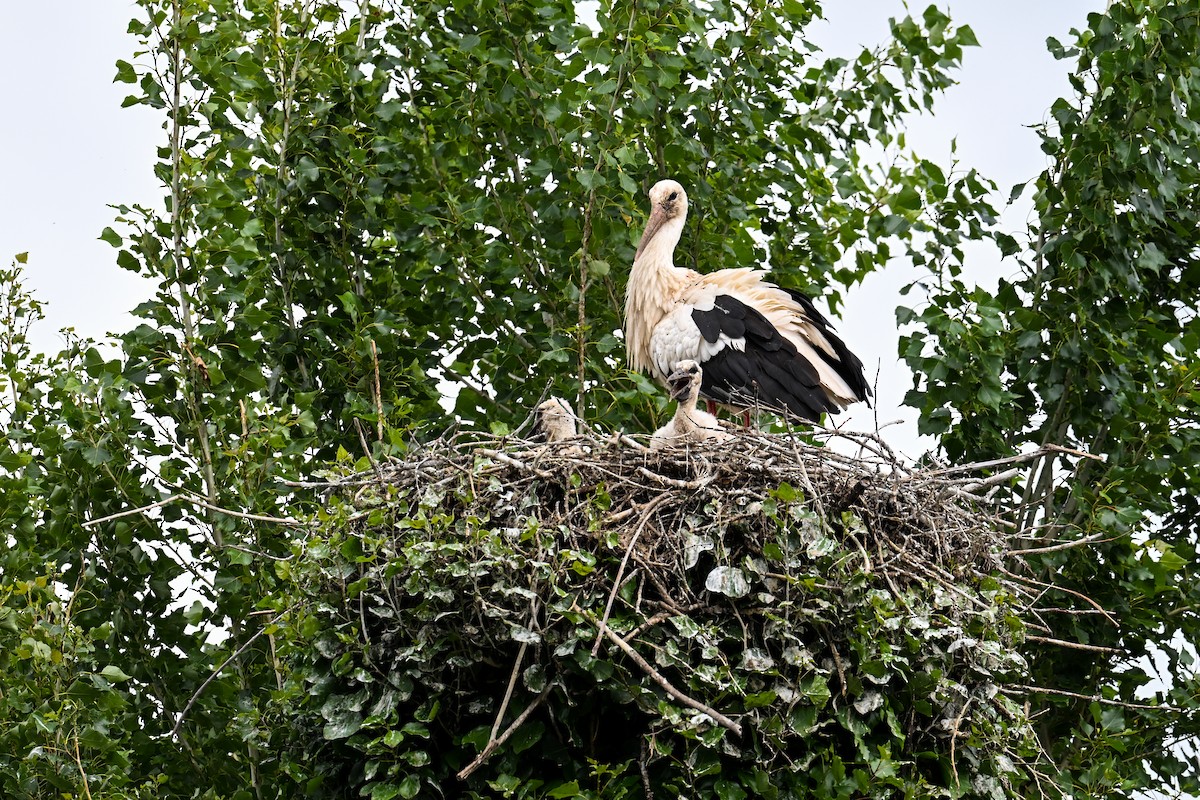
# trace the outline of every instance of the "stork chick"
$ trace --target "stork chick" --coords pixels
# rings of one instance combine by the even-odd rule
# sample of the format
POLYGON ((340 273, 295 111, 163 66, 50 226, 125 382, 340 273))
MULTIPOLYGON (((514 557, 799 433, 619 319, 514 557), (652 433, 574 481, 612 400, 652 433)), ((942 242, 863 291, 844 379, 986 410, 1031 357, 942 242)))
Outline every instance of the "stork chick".
POLYGON ((666 383, 673 366, 684 360, 696 361, 704 369, 700 393, 715 411, 714 401, 739 409, 761 407, 807 420, 817 420, 825 413, 836 413, 852 403, 866 400, 870 393, 860 361, 846 346, 807 296, 798 291, 782 288, 766 280, 764 270, 743 267, 721 269, 705 274, 673 265, 673 255, 687 220, 688 198, 682 186, 673 180, 663 180, 650 189, 651 211, 635 256, 626 291, 624 331, 630 366, 666 383))
POLYGON ((694 360, 679 361, 667 380, 671 397, 679 402, 673 419, 655 432, 650 440, 650 449, 654 451, 669 447, 708 442, 717 442, 729 439, 731 434, 721 429, 715 416, 696 407, 704 372, 694 360))
POLYGON ((558 397, 552 397, 536 407, 533 434, 536 438, 540 438, 549 443, 559 442, 574 438, 577 434, 576 416, 566 401, 558 397))

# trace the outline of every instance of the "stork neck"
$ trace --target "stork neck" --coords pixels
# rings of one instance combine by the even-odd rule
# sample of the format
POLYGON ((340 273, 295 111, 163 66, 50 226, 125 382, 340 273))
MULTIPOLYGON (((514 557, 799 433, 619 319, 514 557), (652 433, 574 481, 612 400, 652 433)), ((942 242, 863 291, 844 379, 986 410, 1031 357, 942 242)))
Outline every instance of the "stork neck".
POLYGON ((699 427, 691 415, 696 409, 699 387, 697 385, 692 387, 688 395, 679 402, 676 415, 675 423, 677 435, 683 435, 699 427))
MULTIPOLYGON (((671 298, 682 278, 680 271, 673 265, 673 253, 682 232, 683 220, 675 219, 664 224, 647 245, 633 265, 630 275, 629 286, 631 297, 636 295, 638 303, 647 311, 656 305, 659 315, 668 311, 667 298, 671 298)), ((656 317, 652 324, 658 323, 656 317)))
POLYGON ((684 220, 669 220, 657 231, 633 264, 626 290, 625 336, 631 366, 638 371, 649 371, 652 367, 650 340, 654 328, 673 306, 675 297, 685 279, 683 271, 675 268, 672 262, 673 251, 681 235, 684 220))
POLYGON ((669 271, 673 269, 673 253, 680 239, 685 219, 681 218, 676 218, 665 222, 653 237, 646 245, 640 256, 634 264, 634 272, 640 267, 644 270, 651 271, 669 271))

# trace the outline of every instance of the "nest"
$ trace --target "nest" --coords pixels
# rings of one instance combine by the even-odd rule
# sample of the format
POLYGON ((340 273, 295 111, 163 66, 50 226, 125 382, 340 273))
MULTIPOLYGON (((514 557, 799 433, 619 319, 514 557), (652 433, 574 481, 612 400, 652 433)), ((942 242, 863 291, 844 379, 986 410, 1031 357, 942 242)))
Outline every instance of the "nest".
POLYGON ((570 544, 584 546, 616 537, 628 550, 629 561, 660 577, 661 601, 697 602, 688 571, 693 562, 684 550, 689 537, 732 528, 745 538, 736 544, 759 556, 763 542, 754 542, 755 525, 742 525, 783 503, 798 503, 805 511, 808 535, 821 536, 822 523, 858 551, 861 569, 896 587, 915 581, 937 583, 953 594, 964 584, 995 573, 1006 547, 1004 518, 988 503, 995 481, 980 477, 972 468, 918 467, 904 462, 876 435, 828 431, 809 436, 744 432, 728 442, 650 452, 638 440, 623 435, 601 438, 586 435, 567 442, 544 444, 506 437, 465 434, 420 446, 407 457, 346 478, 335 485, 356 488, 354 503, 367 506, 378 500, 380 486, 403 492, 440 493, 467 478, 473 495, 483 487, 509 516, 507 528, 522 524, 523 511, 535 516, 541 527, 557 529, 570 544), (594 501, 600 491, 610 512, 596 518, 594 501), (840 451, 818 443, 823 440, 838 439, 840 451))
MULTIPOLYGON (((758 779, 782 792, 810 793, 839 776, 866 796, 1002 795, 1029 778, 1020 766, 1035 746, 1020 705, 1004 689, 1026 671, 1015 640, 1024 630, 1013 600, 1022 590, 1002 575, 1005 524, 986 499, 998 481, 971 470, 903 464, 877 436, 825 433, 798 435, 743 433, 720 445, 651 452, 629 436, 591 437, 553 444, 461 433, 413 448, 405 457, 303 486, 328 490, 328 530, 308 544, 306 568, 295 570, 300 595, 311 595, 325 624, 310 666, 342 675, 319 700, 326 739, 341 739, 424 785, 493 786, 503 776, 581 786, 588 769, 605 763, 637 793, 726 797, 731 774, 750 792, 758 779), (399 745, 379 756, 389 733, 428 718, 433 707, 438 723, 420 722, 441 758, 425 761, 399 745), (837 450, 818 440, 838 437, 837 450)), ((360 786, 374 792, 379 777, 360 786)))

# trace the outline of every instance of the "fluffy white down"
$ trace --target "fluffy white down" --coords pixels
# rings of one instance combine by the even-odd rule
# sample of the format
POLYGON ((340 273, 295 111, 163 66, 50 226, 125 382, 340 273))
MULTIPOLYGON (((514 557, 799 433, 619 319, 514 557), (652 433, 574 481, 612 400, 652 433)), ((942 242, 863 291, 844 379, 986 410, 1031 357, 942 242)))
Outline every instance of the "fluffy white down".
POLYGON ((672 387, 672 395, 678 398, 678 405, 673 419, 653 434, 650 444, 651 451, 691 444, 722 441, 730 438, 730 434, 720 428, 718 420, 713 415, 696 408, 703 372, 699 364, 693 359, 684 359, 673 365, 673 370, 666 380, 672 387))
POLYGON ((652 435, 650 442, 650 450, 655 451, 670 447, 677 447, 704 442, 721 442, 731 438, 731 434, 720 428, 717 418, 703 410, 695 408, 685 409, 682 404, 674 417, 652 435))
POLYGON ((535 432, 544 435, 547 442, 559 442, 574 438, 577 434, 576 416, 570 406, 562 398, 552 397, 536 407, 536 415, 535 432))

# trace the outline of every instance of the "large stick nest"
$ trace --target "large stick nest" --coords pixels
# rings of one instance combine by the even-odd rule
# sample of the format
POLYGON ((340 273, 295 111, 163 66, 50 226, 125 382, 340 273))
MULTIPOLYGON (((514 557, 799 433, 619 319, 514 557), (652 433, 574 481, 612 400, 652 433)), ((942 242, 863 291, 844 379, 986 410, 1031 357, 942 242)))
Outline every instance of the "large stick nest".
POLYGON ((1020 705, 1004 688, 1025 673, 1015 640, 1024 630, 1012 600, 1022 589, 997 577, 1005 546, 1004 524, 985 499, 993 481, 969 471, 905 464, 876 436, 839 434, 838 452, 802 435, 745 433, 716 446, 651 453, 626 437, 588 438, 548 445, 502 437, 461 434, 416 447, 406 457, 309 485, 331 490, 329 531, 312 541, 294 577, 324 626, 308 666, 341 675, 318 693, 325 737, 371 757, 374 768, 352 774, 364 792, 436 786, 450 796, 509 780, 599 792, 727 797, 747 793, 832 791, 867 796, 1003 796, 1030 777, 1022 766, 1036 746, 1020 705))

